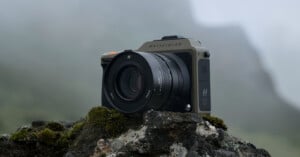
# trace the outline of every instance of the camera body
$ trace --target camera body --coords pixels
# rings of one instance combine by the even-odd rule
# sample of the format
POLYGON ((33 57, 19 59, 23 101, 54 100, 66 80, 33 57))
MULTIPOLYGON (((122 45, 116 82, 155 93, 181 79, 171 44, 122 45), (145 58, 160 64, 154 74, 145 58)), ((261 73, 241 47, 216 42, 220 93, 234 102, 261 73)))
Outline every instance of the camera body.
POLYGON ((199 41, 177 36, 166 36, 158 40, 146 42, 136 50, 126 50, 120 53, 112 52, 102 55, 101 60, 101 64, 103 68, 102 93, 102 105, 110 108, 114 108, 122 112, 127 113, 142 112, 149 109, 160 110, 164 110, 178 112, 191 112, 205 114, 210 114, 211 108, 210 79, 210 55, 207 49, 203 48, 199 41))

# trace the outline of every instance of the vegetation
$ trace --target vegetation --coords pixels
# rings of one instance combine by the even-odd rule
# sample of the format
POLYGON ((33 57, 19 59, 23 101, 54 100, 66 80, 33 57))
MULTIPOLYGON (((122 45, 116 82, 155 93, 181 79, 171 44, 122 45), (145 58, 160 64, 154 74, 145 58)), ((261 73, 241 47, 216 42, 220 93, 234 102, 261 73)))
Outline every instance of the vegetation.
POLYGON ((228 127, 226 125, 223 120, 217 117, 209 115, 204 115, 202 118, 207 121, 211 123, 213 125, 218 128, 223 128, 221 129, 227 130, 228 127))
POLYGON ((59 138, 56 142, 55 144, 58 146, 63 147, 68 147, 70 144, 71 140, 67 133, 65 132, 61 133, 60 132, 60 137, 59 138))
POLYGON ((50 129, 46 128, 36 133, 38 141, 45 144, 51 145, 55 145, 57 140, 58 140, 60 136, 58 135, 60 134, 50 129))
POLYGON ((121 113, 117 111, 112 109, 108 109, 103 107, 93 107, 88 114, 87 119, 87 123, 88 125, 92 125, 103 128, 107 135, 113 137, 118 135, 125 131, 127 129, 126 124, 126 117, 121 113))
POLYGON ((28 142, 32 141, 47 145, 63 147, 68 147, 70 143, 78 137, 86 125, 88 127, 84 130, 91 131, 96 129, 100 129, 107 137, 114 137, 124 132, 127 128, 126 124, 127 118, 121 113, 115 110, 102 107, 93 107, 89 112, 86 118, 73 124, 72 128, 66 128, 63 124, 56 122, 49 122, 39 127, 31 128, 24 128, 17 131, 11 135, 10 140, 16 142, 28 142))
POLYGON ((82 130, 85 124, 85 121, 81 121, 76 123, 72 126, 72 127, 68 132, 66 136, 71 139, 75 139, 75 137, 79 135, 79 134, 82 130))
POLYGON ((52 126, 57 126, 62 125, 58 123, 54 123, 52 122, 47 124, 51 124, 49 129, 49 125, 43 126, 45 127, 35 128, 24 128, 20 129, 14 133, 10 136, 10 140, 16 142, 22 142, 26 143, 35 142, 39 142, 43 144, 50 145, 55 145, 64 147, 68 145, 69 141, 69 137, 67 135, 66 131, 63 131, 59 129, 61 131, 56 131, 59 130, 55 127, 52 126), (51 125, 54 124, 56 125, 51 125))
POLYGON ((47 122, 46 128, 48 128, 54 131, 63 131, 65 129, 63 125, 57 122, 49 122, 48 124, 47 122))
POLYGON ((35 141, 37 137, 36 138, 36 134, 32 132, 30 128, 22 128, 11 135, 10 140, 17 142, 24 142, 35 141))

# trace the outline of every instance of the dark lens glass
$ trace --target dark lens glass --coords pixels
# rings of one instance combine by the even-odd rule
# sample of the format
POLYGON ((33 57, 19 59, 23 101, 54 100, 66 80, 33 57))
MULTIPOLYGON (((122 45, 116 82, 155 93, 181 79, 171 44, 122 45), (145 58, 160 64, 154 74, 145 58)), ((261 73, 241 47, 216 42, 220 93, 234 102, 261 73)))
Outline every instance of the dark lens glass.
POLYGON ((133 100, 137 98, 141 94, 142 86, 142 77, 141 73, 137 67, 133 66, 128 66, 121 70, 117 77, 116 87, 117 91, 117 94, 122 98, 127 101, 133 100))

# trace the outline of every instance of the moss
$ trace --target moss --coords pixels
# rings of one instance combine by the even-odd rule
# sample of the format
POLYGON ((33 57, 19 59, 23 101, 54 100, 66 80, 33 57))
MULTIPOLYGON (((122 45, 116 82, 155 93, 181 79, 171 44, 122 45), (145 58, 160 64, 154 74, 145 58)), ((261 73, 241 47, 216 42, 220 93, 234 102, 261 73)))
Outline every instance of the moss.
POLYGON ((39 142, 50 145, 55 145, 57 140, 58 140, 60 136, 59 133, 56 132, 48 128, 46 128, 36 133, 37 139, 39 142))
POLYGON ((67 133, 62 133, 61 132, 60 137, 56 142, 56 145, 61 147, 65 147, 65 148, 69 147, 70 142, 69 137, 67 133))
POLYGON ((48 124, 47 122, 46 128, 48 128, 52 130, 53 131, 63 131, 65 129, 63 125, 57 122, 49 122, 48 124))
POLYGON ((121 113, 117 111, 112 109, 108 109, 103 107, 95 107, 90 110, 87 117, 87 124, 97 126, 103 128, 106 134, 111 137, 114 137, 120 134, 126 130, 126 117, 121 113))
POLYGON ((73 139, 74 139, 79 135, 85 124, 85 121, 80 121, 82 122, 78 122, 74 124, 72 128, 68 131, 68 136, 67 134, 68 138, 73 139))
POLYGON ((208 115, 204 115, 203 118, 205 120, 209 122, 213 125, 218 128, 223 128, 221 129, 227 130, 227 127, 223 120, 217 117, 212 116, 208 115))
POLYGON ((38 142, 48 145, 63 147, 68 147, 69 145, 69 137, 67 133, 67 131, 53 131, 56 130, 62 130, 62 126, 61 128, 59 125, 63 126, 61 124, 53 122, 47 124, 47 127, 39 128, 31 129, 33 128, 24 128, 20 130, 19 130, 11 135, 10 140, 16 142, 27 142, 25 143, 38 142))
POLYGON ((10 140, 17 142, 33 141, 36 140, 36 137, 32 130, 31 130, 28 128, 24 128, 22 129, 17 131, 10 136, 10 140))

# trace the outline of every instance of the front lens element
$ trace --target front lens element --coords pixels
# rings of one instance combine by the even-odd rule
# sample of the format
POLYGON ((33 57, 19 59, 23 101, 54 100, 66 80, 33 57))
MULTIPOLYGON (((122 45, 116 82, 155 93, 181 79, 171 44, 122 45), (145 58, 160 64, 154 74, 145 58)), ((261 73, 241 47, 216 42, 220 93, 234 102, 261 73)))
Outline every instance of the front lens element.
POLYGON ((117 78, 116 86, 117 94, 125 100, 127 101, 131 101, 136 99, 141 94, 142 86, 142 77, 141 73, 137 67, 133 66, 128 66, 121 70, 118 75, 117 78))

